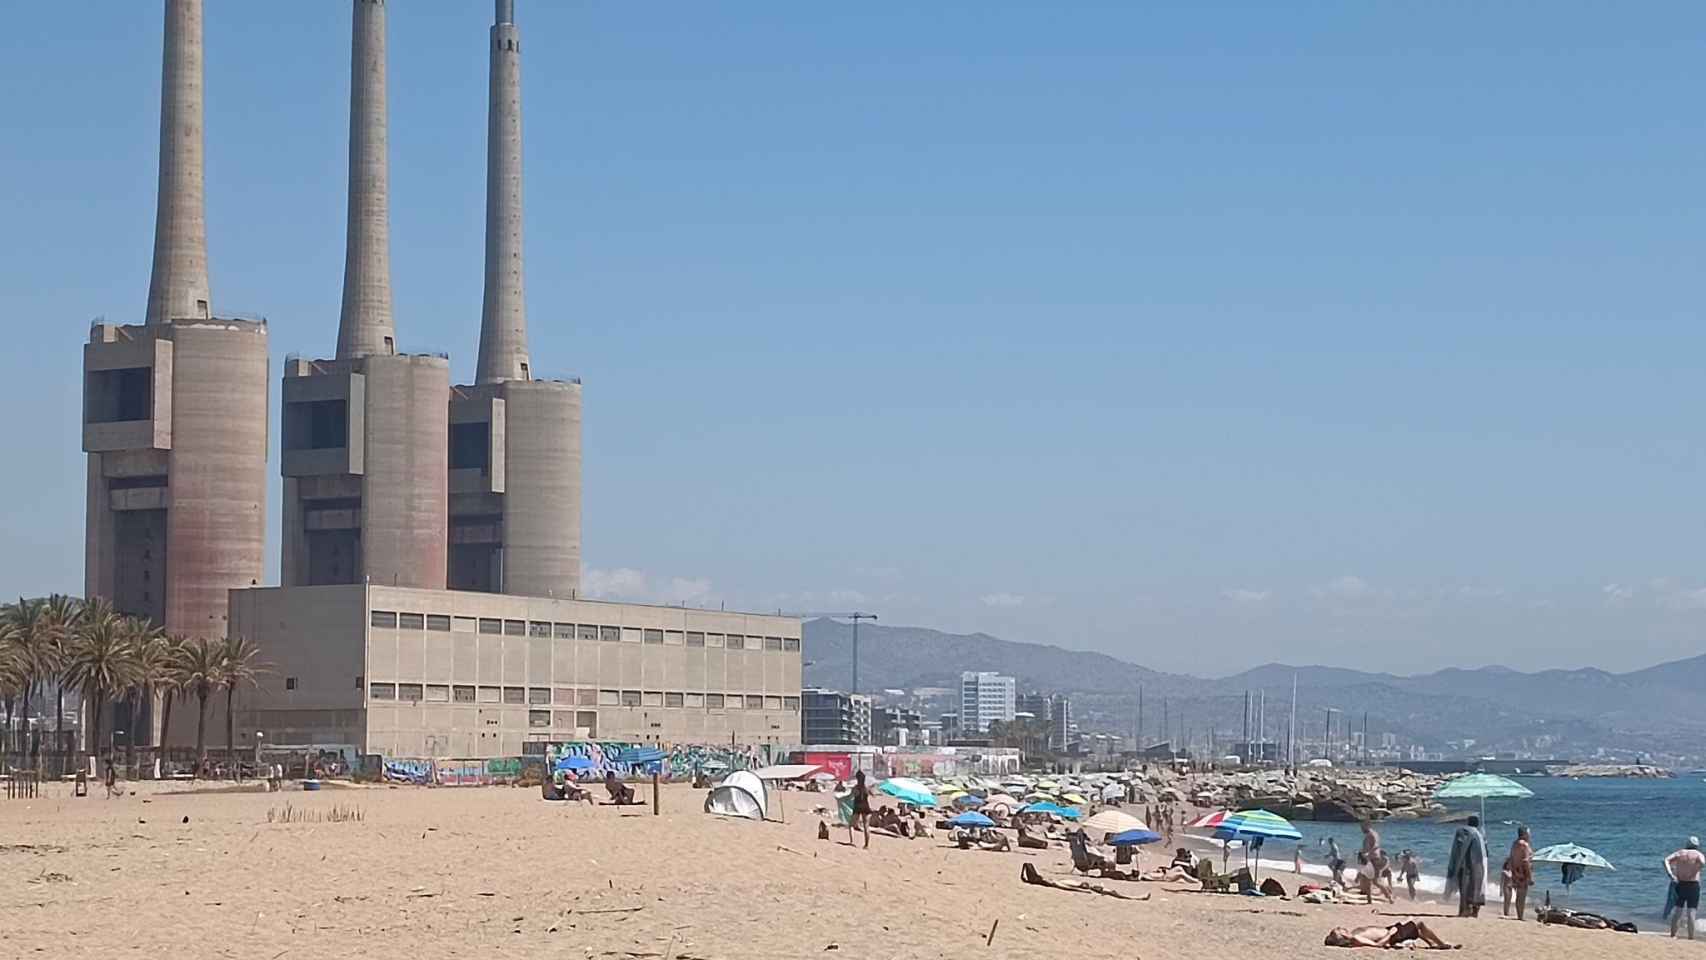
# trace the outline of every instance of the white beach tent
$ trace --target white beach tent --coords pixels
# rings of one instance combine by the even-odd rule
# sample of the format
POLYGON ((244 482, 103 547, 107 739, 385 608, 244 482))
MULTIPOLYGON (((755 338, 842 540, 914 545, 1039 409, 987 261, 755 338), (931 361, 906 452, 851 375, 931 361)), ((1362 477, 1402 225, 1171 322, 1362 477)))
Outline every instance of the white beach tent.
POLYGON ((767 793, 762 781, 751 772, 739 771, 731 774, 709 792, 705 804, 705 811, 712 814, 762 820, 767 815, 767 793))

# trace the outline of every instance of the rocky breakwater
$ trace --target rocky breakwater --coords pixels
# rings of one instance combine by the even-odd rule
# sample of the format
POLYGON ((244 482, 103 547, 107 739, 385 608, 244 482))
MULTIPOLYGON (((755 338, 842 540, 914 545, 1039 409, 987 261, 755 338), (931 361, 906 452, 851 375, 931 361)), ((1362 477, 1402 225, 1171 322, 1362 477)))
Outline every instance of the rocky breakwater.
POLYGON ((1201 805, 1237 809, 1262 808, 1295 821, 1354 822, 1393 819, 1419 819, 1440 814, 1444 809, 1432 801, 1432 796, 1445 779, 1398 770, 1305 769, 1292 776, 1281 771, 1222 773, 1196 775, 1184 789, 1201 805))
POLYGON ((1642 764, 1625 765, 1617 764, 1577 764, 1552 769, 1552 776, 1579 778, 1623 778, 1646 779, 1674 779, 1675 773, 1665 768, 1642 764))

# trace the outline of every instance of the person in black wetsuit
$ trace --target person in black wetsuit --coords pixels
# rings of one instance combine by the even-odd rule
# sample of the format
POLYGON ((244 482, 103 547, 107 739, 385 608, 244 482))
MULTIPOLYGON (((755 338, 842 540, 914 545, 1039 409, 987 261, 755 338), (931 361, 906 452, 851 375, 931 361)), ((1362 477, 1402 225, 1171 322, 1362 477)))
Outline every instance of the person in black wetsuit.
POLYGON ((871 811, 868 788, 866 784, 865 774, 862 770, 857 772, 853 788, 853 799, 852 814, 849 820, 849 844, 853 839, 853 831, 857 828, 863 832, 863 848, 869 848, 869 822, 871 811))

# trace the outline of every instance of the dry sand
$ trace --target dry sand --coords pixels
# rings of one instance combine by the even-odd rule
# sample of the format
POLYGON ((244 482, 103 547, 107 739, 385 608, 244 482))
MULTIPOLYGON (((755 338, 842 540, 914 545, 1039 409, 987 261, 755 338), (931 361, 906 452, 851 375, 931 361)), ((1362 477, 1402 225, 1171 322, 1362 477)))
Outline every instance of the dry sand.
MULTIPOLYGON (((819 842, 810 808, 824 796, 788 792, 785 824, 718 819, 699 812, 703 793, 666 786, 663 811, 544 803, 535 788, 354 788, 313 793, 167 795, 0 802, 0 957, 301 960, 466 957, 768 958, 1019 957, 1257 958, 1350 957, 1377 953, 1323 947, 1330 926, 1388 923, 1393 907, 1335 907, 1202 894, 1154 883, 1102 883, 1154 898, 1139 903, 1023 885, 1019 865, 1032 861, 1048 877, 1068 875, 1066 849, 998 854, 950 848, 943 839, 907 841, 873 834, 870 850, 848 847, 844 829, 819 842), (322 817, 336 805, 360 810, 360 822, 268 822, 286 806, 322 817)), ((1452 917, 1428 920, 1465 950, 1451 956, 1548 960, 1705 956, 1696 945, 1659 938, 1553 928, 1491 918, 1465 922, 1452 917)), ((1420 914, 1449 912, 1425 904, 1420 914)))

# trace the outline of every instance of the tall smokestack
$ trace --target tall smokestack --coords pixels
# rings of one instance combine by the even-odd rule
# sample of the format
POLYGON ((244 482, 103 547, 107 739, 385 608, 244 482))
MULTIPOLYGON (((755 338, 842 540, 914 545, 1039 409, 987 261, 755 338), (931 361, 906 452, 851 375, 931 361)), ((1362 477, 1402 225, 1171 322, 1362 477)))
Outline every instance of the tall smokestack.
POLYGON ((202 0, 166 0, 161 99, 160 149, 155 244, 145 323, 152 324, 211 316, 205 219, 203 12, 202 0))
POLYGON ((354 0, 353 9, 346 261, 337 350, 337 359, 395 354, 395 335, 389 263, 387 83, 386 76, 386 0, 354 0))
POLYGON ((522 161, 520 94, 520 40, 514 20, 514 0, 496 0, 496 19, 491 31, 488 119, 488 165, 484 301, 476 383, 530 379, 523 278, 522 161))

